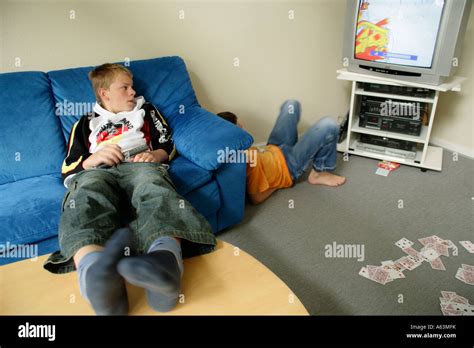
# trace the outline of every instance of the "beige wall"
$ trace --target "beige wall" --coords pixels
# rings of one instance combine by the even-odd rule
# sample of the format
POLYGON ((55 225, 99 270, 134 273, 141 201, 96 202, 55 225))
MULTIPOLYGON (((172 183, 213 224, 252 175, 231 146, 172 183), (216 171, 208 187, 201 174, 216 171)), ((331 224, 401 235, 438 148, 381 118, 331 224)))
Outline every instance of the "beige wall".
POLYGON ((0 72, 2 72, 4 71, 3 66, 3 59, 4 53, 5 51, 3 47, 4 43, 4 33, 5 31, 3 23, 3 17, 5 12, 4 9, 4 1, 2 0, 0 0, 0 72))
MULTIPOLYGON (((171 55, 178 55, 184 58, 200 103, 212 112, 228 110, 235 112, 258 142, 265 141, 277 116, 280 104, 286 99, 299 99, 302 103, 301 132, 324 115, 342 116, 348 107, 350 87, 348 82, 336 80, 336 70, 341 67, 340 61, 345 9, 345 2, 340 0, 251 1, 14 1, 3 0, 3 25, 1 34, 4 38, 0 60, 0 71, 47 70, 98 64, 108 61, 121 61, 128 57, 132 60, 171 55), (21 67, 15 67, 15 57, 21 58, 21 67), (234 67, 235 58, 239 59, 240 66, 234 67), (75 19, 70 19, 71 11, 75 11, 75 19), (294 19, 289 19, 290 11, 294 11, 294 19)), ((462 65, 461 72, 468 76, 469 80, 462 93, 443 96, 440 102, 440 118, 436 120, 433 136, 452 146, 473 153, 472 104, 472 63, 462 65)), ((466 40, 461 63, 472 60, 472 43, 466 40)), ((472 37, 472 20, 469 31, 472 37)))
POLYGON ((472 39, 474 35, 474 5, 471 9, 470 17, 462 46, 462 51, 459 60, 459 67, 455 75, 467 77, 466 81, 462 86, 461 92, 456 92, 442 93, 439 102, 433 130, 431 139, 434 144, 456 151, 462 154, 474 157, 474 114, 473 110, 474 100, 473 86, 474 82, 474 42, 472 39))

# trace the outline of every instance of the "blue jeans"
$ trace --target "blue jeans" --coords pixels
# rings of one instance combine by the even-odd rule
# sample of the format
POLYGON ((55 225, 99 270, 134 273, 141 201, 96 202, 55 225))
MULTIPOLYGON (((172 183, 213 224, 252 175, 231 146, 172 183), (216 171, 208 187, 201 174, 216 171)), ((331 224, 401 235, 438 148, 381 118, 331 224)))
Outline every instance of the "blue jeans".
POLYGON ((281 149, 286 160, 289 171, 291 176, 294 181, 304 174, 309 164, 318 172, 327 171, 332 171, 336 169, 337 142, 339 131, 339 125, 335 120, 328 116, 324 117, 307 130, 298 142, 297 125, 300 119, 300 102, 293 100, 287 100, 282 104, 278 118, 268 140, 267 144, 277 145, 281 149))

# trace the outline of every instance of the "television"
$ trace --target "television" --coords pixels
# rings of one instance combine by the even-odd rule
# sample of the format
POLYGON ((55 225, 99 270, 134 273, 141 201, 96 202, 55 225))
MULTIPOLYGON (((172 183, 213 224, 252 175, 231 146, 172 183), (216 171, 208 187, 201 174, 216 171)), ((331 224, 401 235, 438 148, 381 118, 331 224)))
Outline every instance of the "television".
POLYGON ((347 0, 346 26, 344 34, 343 55, 343 64, 349 71, 404 81, 433 85, 438 85, 444 82, 447 77, 452 76, 459 62, 460 47, 467 24, 473 0, 347 0))

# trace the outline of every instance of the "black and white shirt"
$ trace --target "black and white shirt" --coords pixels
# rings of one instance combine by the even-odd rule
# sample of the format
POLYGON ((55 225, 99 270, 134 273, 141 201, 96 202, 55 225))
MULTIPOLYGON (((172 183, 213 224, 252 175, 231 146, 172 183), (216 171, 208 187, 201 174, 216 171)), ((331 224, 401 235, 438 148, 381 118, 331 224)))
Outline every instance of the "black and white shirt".
POLYGON ((127 112, 113 113, 105 109, 96 103, 92 112, 84 116, 74 124, 69 139, 68 152, 62 166, 62 176, 65 181, 68 176, 84 171, 82 163, 92 154, 98 151, 105 144, 117 144, 125 152, 145 144, 151 150, 163 149, 167 154, 170 162, 176 153, 175 146, 172 137, 172 131, 163 117, 153 104, 145 102, 144 97, 137 97, 135 109, 127 112))

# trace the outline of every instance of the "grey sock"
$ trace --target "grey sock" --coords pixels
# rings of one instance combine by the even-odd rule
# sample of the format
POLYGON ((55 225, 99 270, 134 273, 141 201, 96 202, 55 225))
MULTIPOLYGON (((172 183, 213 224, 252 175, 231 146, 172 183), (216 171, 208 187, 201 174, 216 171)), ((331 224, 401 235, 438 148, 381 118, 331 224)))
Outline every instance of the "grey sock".
POLYGON ((85 275, 86 277, 87 272, 91 265, 97 261, 100 257, 102 252, 98 251, 94 251, 96 252, 91 252, 87 254, 81 259, 77 268, 79 282, 80 292, 83 297, 90 303, 90 301, 88 297, 87 298, 86 279, 85 275))
POLYGON ((153 242, 149 248, 148 253, 160 250, 166 250, 172 252, 176 258, 181 275, 184 271, 184 267, 181 247, 179 242, 175 238, 169 237, 160 237, 153 242))
POLYGON ((126 315, 128 312, 128 299, 124 280, 117 271, 116 267, 119 260, 124 257, 124 249, 131 246, 132 237, 130 229, 123 228, 116 231, 106 244, 104 250, 88 254, 81 259, 78 266, 79 277, 81 292, 85 298, 89 301, 97 315, 126 315))
POLYGON ((181 279, 184 268, 181 253, 180 243, 171 237, 161 237, 152 243, 148 254, 135 257, 131 257, 123 258, 118 264, 117 268, 119 273, 130 283, 145 289, 147 297, 148 303, 155 311, 164 312, 171 310, 176 305, 181 288, 181 279))

